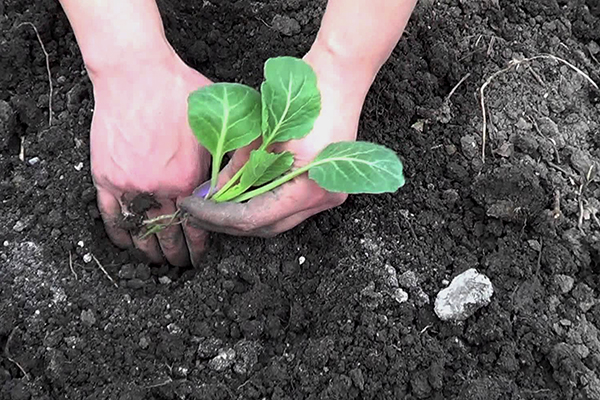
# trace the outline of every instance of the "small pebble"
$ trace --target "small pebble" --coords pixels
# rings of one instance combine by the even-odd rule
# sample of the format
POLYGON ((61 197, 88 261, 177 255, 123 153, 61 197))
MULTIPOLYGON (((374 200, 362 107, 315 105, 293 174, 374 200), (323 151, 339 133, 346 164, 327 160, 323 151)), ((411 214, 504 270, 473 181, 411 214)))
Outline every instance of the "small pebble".
POLYGON ((399 285, 396 269, 392 266, 386 263, 385 268, 387 274, 386 279, 386 281, 387 285, 392 288, 397 288, 399 285))
POLYGON ((287 36, 291 36, 296 34, 300 32, 301 30, 300 24, 294 19, 287 16, 282 15, 278 14, 274 16, 271 22, 272 29, 281 33, 287 36))
POLYGON ((151 275, 151 269, 148 265, 141 263, 136 267, 135 273, 135 277, 141 280, 146 280, 150 279, 151 275))
POLYGON ((559 288, 562 293, 565 294, 571 291, 574 285, 575 279, 567 275, 559 274, 554 276, 554 282, 559 288))
POLYGON ((223 343, 221 339, 212 337, 208 338, 202 338, 199 343, 197 352, 199 357, 207 359, 208 358, 212 358, 216 356, 219 352, 223 343))
POLYGON ((131 289, 137 290, 143 288, 145 282, 139 279, 135 278, 128 281, 127 282, 128 287, 133 288, 131 289))
POLYGON ((83 162, 81 162, 77 164, 73 167, 78 171, 81 171, 82 170, 84 165, 83 162))
POLYGON ((478 309, 489 304, 493 293, 493 287, 488 277, 480 273, 476 269, 472 268, 457 276, 453 279, 448 287, 440 291, 436 297, 434 310, 437 316, 444 321, 461 321, 465 320, 475 313, 478 309))
POLYGON ((416 275, 414 271, 410 270, 408 270, 400 275, 398 278, 399 287, 400 286, 406 289, 411 289, 417 287, 418 284, 418 280, 416 275))
POLYGON ((408 299, 408 295, 404 290, 399 288, 396 288, 391 291, 391 295, 399 304, 406 302, 408 299))
POLYGON ((40 159, 39 157, 34 157, 30 159, 29 158, 28 162, 30 165, 34 165, 38 163, 39 163, 40 159))
POLYGON ((92 260, 92 255, 90 253, 86 253, 83 257, 83 261, 86 263, 90 263, 92 260))
POLYGON ((223 350, 215 357, 209 361, 208 366, 213 370, 218 372, 223 371, 228 368, 232 365, 236 357, 236 353, 234 349, 226 349, 228 350, 223 350))
POLYGON ((300 256, 298 261, 299 263, 299 265, 303 265, 305 263, 306 259, 304 256, 300 256))
POLYGON ((17 221, 13 227, 13 231, 14 230, 19 233, 23 231, 26 227, 25 223, 21 221, 17 221))
POLYGON ((119 272, 119 276, 120 278, 128 280, 129 279, 133 279, 135 275, 135 269, 133 264, 125 264, 120 268, 119 272))
POLYGON ((84 243, 83 241, 79 241, 77 244, 78 246, 83 248, 84 247, 84 243))
POLYGON ((170 334, 175 335, 182 333, 182 329, 177 325, 175 323, 171 323, 167 326, 167 330, 168 330, 170 334))
POLYGON ((147 349, 149 347, 150 343, 149 339, 145 337, 141 337, 139 341, 139 347, 143 349, 147 349))
POLYGON ((88 309, 89 310, 83 310, 80 317, 83 324, 89 327, 90 327, 95 324, 96 320, 95 316, 93 311, 88 309))
POLYGON ((168 276, 162 276, 158 278, 159 283, 164 284, 162 285, 167 285, 173 282, 172 281, 168 276))

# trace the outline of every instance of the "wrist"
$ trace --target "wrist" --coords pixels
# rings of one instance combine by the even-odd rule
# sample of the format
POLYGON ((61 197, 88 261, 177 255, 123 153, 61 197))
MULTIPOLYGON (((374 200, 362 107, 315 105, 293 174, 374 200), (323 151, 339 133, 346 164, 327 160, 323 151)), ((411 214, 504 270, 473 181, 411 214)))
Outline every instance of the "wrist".
POLYGON ((344 108, 361 110, 366 97, 380 67, 371 59, 358 57, 341 52, 329 43, 317 39, 309 51, 303 58, 313 68, 316 73, 320 90, 338 99, 340 104, 344 104, 344 108))
POLYGON ((86 68, 92 77, 97 74, 110 70, 119 70, 132 65, 137 66, 170 58, 174 52, 166 38, 159 10, 154 0, 135 0, 108 2, 104 0, 61 0, 61 4, 70 22, 76 37, 86 68))

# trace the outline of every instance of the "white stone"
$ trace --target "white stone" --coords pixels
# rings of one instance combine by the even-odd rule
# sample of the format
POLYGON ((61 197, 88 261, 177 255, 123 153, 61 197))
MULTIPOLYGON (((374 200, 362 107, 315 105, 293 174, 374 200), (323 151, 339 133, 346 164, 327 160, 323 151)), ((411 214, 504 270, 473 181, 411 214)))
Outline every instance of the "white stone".
POLYGON ((408 295, 404 290, 399 288, 396 288, 391 291, 391 295, 397 302, 401 304, 407 301, 409 296, 408 295))
POLYGON ((476 269, 472 268, 457 276, 453 279, 448 287, 440 291, 436 297, 434 310, 437 316, 444 321, 461 321, 465 320, 475 313, 478 309, 489 304, 493 293, 493 287, 491 282, 488 277, 479 273, 476 269))
POLYGON ((298 262, 299 260, 299 265, 303 265, 305 263, 306 259, 304 256, 300 256, 298 262))
POLYGON ((88 263, 92 261, 92 255, 89 253, 88 253, 83 256, 83 261, 86 263, 88 263))

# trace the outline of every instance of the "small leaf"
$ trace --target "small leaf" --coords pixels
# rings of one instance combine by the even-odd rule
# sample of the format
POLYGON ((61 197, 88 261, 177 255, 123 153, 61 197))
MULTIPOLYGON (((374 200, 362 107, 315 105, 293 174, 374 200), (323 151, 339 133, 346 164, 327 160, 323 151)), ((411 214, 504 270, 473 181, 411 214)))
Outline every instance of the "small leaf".
POLYGON ((270 153, 261 149, 252 151, 240 178, 240 182, 226 191, 215 199, 218 202, 228 201, 233 199, 244 193, 251 187, 265 184, 278 177, 288 170, 289 170, 293 163, 293 157, 290 152, 286 152, 278 154, 274 153, 270 153))
MULTIPOLYGON (((188 99, 188 120, 194 134, 200 143, 212 154, 217 173, 225 153, 240 148, 249 144, 260 136, 261 130, 261 100, 260 93, 251 87, 234 83, 215 83, 193 92, 188 99)), ((213 165, 213 178, 216 178, 215 169, 213 165)))
POLYGON ((261 86, 262 100, 262 119, 263 141, 269 144, 302 138, 308 134, 312 129, 321 109, 321 99, 316 75, 312 68, 303 60, 292 57, 278 57, 267 60, 264 70, 265 80, 261 86))
MULTIPOLYGON (((289 152, 285 152, 283 153, 277 154, 278 157, 270 159, 271 163, 268 167, 258 179, 254 182, 252 186, 261 186, 277 178, 286 172, 290 169, 294 161, 293 155, 289 152)), ((272 158, 273 153, 266 153, 272 158)))
POLYGON ((404 185, 403 166, 395 152, 383 146, 373 143, 356 141, 358 142, 339 142, 330 144, 314 159, 309 169, 308 176, 323 188, 329 191, 353 194, 360 193, 375 193, 394 192, 404 185))

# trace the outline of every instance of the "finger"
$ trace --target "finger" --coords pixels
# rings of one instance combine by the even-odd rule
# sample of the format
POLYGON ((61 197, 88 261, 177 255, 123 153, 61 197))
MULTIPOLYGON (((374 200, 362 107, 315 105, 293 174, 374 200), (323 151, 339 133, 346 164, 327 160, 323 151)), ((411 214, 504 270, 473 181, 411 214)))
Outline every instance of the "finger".
POLYGON ((337 193, 331 193, 328 197, 328 201, 316 207, 303 211, 277 222, 274 224, 257 230, 256 236, 263 237, 272 237, 285 232, 294 228, 309 218, 326 210, 339 206, 344 203, 348 196, 347 194, 337 193))
POLYGON ((197 267, 207 247, 208 235, 208 231, 197 226, 187 219, 182 223, 182 225, 185 238, 188 249, 191 262, 193 266, 197 267))
POLYGON ((119 247, 124 249, 132 246, 132 240, 130 234, 126 230, 119 227, 118 223, 122 216, 120 203, 112 194, 102 188, 98 188, 97 197, 97 204, 104 223, 107 234, 112 242, 119 247))
POLYGON ((327 201, 315 207, 302 211, 269 225, 259 226, 250 231, 244 231, 237 228, 213 224, 205 221, 199 220, 193 217, 189 219, 189 223, 199 229, 203 229, 207 231, 222 233, 235 236, 247 236, 269 238, 274 237, 295 227, 307 219, 325 210, 341 205, 347 198, 347 194, 334 193, 330 193, 327 201))
MULTIPOLYGON (((186 266, 190 264, 190 260, 183 232, 179 224, 173 224, 176 220, 172 221, 168 219, 161 222, 169 226, 159 231, 156 235, 162 253, 169 263, 175 266, 186 266)), ((159 217, 165 215, 172 215, 177 211, 175 204, 172 200, 161 200, 161 209, 152 208, 146 212, 148 219, 159 217)))
POLYGON ((210 201, 206 201, 197 196, 186 197, 180 204, 181 208, 206 226, 211 226, 220 230, 210 229, 216 231, 237 234, 247 234, 259 228, 266 227, 300 212, 313 208, 325 201, 328 194, 314 182, 308 179, 299 179, 280 188, 266 193, 250 200, 246 203, 237 203, 231 202, 217 203, 210 201))
POLYGON ((138 232, 131 235, 133 242, 134 246, 140 251, 148 258, 151 263, 160 264, 165 263, 165 258, 162 254, 157 238, 154 234, 150 235, 146 235, 146 231, 147 230, 143 229, 138 232))

